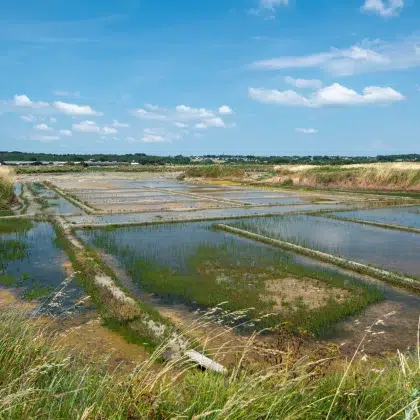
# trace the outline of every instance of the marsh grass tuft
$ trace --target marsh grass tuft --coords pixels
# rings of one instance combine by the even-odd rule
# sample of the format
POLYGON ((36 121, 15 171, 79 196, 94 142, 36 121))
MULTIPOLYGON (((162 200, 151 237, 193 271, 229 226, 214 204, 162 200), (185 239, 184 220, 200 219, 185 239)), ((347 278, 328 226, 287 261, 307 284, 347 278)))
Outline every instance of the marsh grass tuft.
POLYGON ((163 364, 156 364, 162 348, 127 374, 115 372, 105 373, 106 356, 94 364, 89 364, 75 353, 70 357, 65 350, 56 347, 49 331, 45 331, 16 311, 0 310, 0 417, 9 419, 38 418, 53 418, 104 419, 172 419, 176 418, 224 420, 293 418, 298 420, 315 419, 384 419, 399 418, 414 419, 419 417, 420 361, 415 353, 399 354, 377 362, 361 361, 359 352, 348 362, 336 362, 333 368, 329 355, 316 359, 294 359, 286 352, 282 361, 274 366, 253 368, 245 363, 246 354, 253 351, 254 342, 250 341, 242 351, 243 355, 226 376, 196 370, 183 358, 163 364))

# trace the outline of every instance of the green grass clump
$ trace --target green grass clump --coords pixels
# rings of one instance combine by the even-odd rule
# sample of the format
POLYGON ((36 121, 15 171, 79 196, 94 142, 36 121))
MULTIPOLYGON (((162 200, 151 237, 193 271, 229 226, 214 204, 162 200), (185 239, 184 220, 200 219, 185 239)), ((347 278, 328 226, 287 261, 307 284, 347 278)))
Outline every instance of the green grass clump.
MULTIPOLYGON (((163 263, 162 258, 144 254, 143 249, 124 244, 123 236, 120 244, 116 241, 112 230, 88 232, 93 244, 108 253, 116 256, 132 279, 137 282, 144 291, 156 294, 165 300, 182 302, 194 307, 211 308, 223 302, 226 309, 232 311, 239 311, 249 308, 247 319, 256 319, 251 329, 271 328, 285 322, 291 323, 295 333, 306 331, 318 335, 328 332, 340 320, 359 312, 370 304, 382 299, 382 293, 378 288, 371 286, 360 280, 340 274, 334 271, 308 267, 294 262, 283 253, 274 251, 267 247, 246 243, 233 239, 219 245, 205 244, 198 244, 193 251, 183 249, 184 243, 176 243, 176 262, 163 263), (350 292, 348 297, 341 302, 331 297, 320 309, 312 309, 302 304, 297 304, 295 308, 286 308, 280 312, 273 309, 275 302, 267 298, 266 281, 275 279, 281 285, 281 279, 291 276, 303 279, 314 279, 323 282, 327 288, 340 288, 350 292), (274 312, 271 316, 265 316, 274 312)), ((160 254, 158 247, 155 253, 160 254)))
POLYGON ((30 220, 26 219, 18 218, 14 218, 16 219, 0 219, 0 234, 7 234, 16 232, 17 233, 21 233, 29 231, 33 226, 33 224, 30 220))
POLYGON ((21 280, 12 275, 8 274, 2 274, 4 275, 0 275, 0 285, 8 288, 15 287, 19 285, 21 280))
POLYGON ((23 297, 28 300, 37 300, 47 296, 53 291, 53 287, 47 286, 40 284, 35 284, 23 292, 23 297))
MULTIPOLYGON (((414 419, 420 416, 420 361, 414 353, 395 356, 376 362, 337 362, 335 369, 329 368, 328 360, 292 360, 285 355, 285 361, 274 367, 260 367, 254 371, 237 364, 226 376, 186 368, 184 359, 171 364, 157 365, 153 363, 158 356, 154 355, 128 373, 106 373, 106 361, 99 361, 94 365, 90 365, 73 353, 71 358, 66 351, 54 347, 50 335, 29 322, 19 313, 1 310, 0 316, 0 418, 11 419, 47 418, 64 419, 208 419, 212 420, 265 419, 327 420, 338 419, 414 419)), ((246 350, 253 351, 252 344, 246 350)))

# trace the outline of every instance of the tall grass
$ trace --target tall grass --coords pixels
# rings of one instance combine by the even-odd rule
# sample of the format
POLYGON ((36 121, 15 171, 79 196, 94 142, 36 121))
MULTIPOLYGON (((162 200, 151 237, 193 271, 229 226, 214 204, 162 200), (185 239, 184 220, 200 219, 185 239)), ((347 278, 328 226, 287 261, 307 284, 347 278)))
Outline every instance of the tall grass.
POLYGON ((0 210, 8 210, 12 201, 14 197, 14 174, 9 168, 5 167, 0 167, 0 210))
POLYGON ((274 366, 253 368, 246 363, 246 354, 254 349, 252 342, 244 349, 243 356, 226 376, 195 370, 182 359, 159 365, 154 364, 160 355, 155 354, 139 365, 129 374, 107 373, 100 361, 90 366, 76 355, 69 356, 66 352, 55 347, 49 333, 39 329, 20 314, 1 310, 0 318, 0 418, 15 419, 33 418, 46 419, 207 419, 215 420, 260 419, 400 419, 414 420, 420 416, 420 360, 417 353, 401 354, 376 362, 361 362, 356 356, 349 362, 336 362, 333 369, 328 355, 318 359, 294 359, 286 352, 282 362, 274 366))
POLYGON ((420 191, 420 165, 412 163, 411 164, 397 163, 380 163, 376 164, 357 165, 337 166, 319 166, 311 165, 307 166, 301 165, 284 165, 275 167, 276 175, 271 182, 283 183, 286 181, 294 185, 318 187, 326 187, 360 189, 373 190, 377 189, 394 190, 405 190, 420 191))

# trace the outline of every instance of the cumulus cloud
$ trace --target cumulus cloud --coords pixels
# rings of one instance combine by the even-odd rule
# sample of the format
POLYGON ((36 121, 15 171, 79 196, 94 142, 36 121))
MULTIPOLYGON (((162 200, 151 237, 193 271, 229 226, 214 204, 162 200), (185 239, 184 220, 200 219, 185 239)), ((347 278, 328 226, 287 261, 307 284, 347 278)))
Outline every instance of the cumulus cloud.
POLYGON ((54 117, 50 117, 49 119, 50 123, 55 124, 57 121, 58 120, 54 117))
POLYGON ((296 79, 292 77, 288 76, 284 77, 284 81, 288 84, 295 86, 297 88, 308 88, 317 89, 321 88, 323 84, 321 80, 315 79, 302 79, 300 78, 296 79))
POLYGON ((100 116, 104 114, 95 110, 91 106, 87 105, 80 105, 58 101, 55 101, 53 104, 56 109, 61 112, 67 115, 82 116, 100 116))
POLYGON ((53 129, 46 124, 42 123, 40 124, 38 124, 33 127, 37 130, 42 131, 52 131, 53 129))
POLYGON ((296 132, 304 134, 315 134, 319 131, 313 128, 296 128, 296 132))
POLYGON ((18 107, 35 108, 45 108, 49 106, 50 105, 46 102, 39 101, 35 102, 30 99, 27 95, 14 95, 12 102, 13 105, 18 107))
POLYGON ((72 136, 72 132, 71 130, 63 129, 62 129, 58 132, 62 135, 67 136, 72 136))
POLYGON ((174 125, 179 128, 186 128, 190 124, 195 124, 195 128, 225 128, 228 126, 219 115, 228 115, 232 113, 232 110, 226 105, 221 106, 220 108, 214 111, 206 108, 196 108, 182 104, 170 109, 162 108, 158 106, 146 105, 147 109, 141 108, 133 111, 132 114, 141 119, 165 121, 174 125))
POLYGON ((302 95, 292 90, 283 91, 253 88, 249 88, 249 96, 255 100, 264 103, 292 106, 314 107, 335 106, 350 106, 363 105, 386 104, 406 99, 403 95, 390 87, 379 87, 373 86, 364 88, 361 94, 351 89, 345 87, 337 83, 334 83, 315 92, 309 96, 302 95))
POLYGON ((333 75, 340 76, 347 76, 355 74, 380 71, 397 70, 401 70, 420 66, 420 36, 417 35, 393 42, 386 42, 379 40, 364 40, 359 44, 343 49, 332 48, 328 51, 314 54, 299 56, 285 56, 253 62, 250 67, 254 69, 267 70, 274 70, 298 68, 318 68, 333 75))
POLYGON ((22 120, 28 123, 32 123, 36 121, 36 119, 33 115, 29 114, 30 115, 25 115, 20 117, 22 120))
POLYGON ((230 115, 234 112, 233 111, 230 107, 226 105, 222 105, 218 110, 219 114, 224 115, 230 115))
POLYGON ((377 14, 383 17, 393 17, 399 14, 399 13, 404 6, 404 0, 366 0, 361 9, 365 12, 369 12, 377 14))
POLYGON ((79 123, 76 123, 72 125, 73 132, 74 131, 76 131, 86 133, 98 133, 102 130, 101 129, 94 121, 88 121, 90 120, 79 123))
POLYGON ((196 128, 200 129, 213 128, 211 127, 218 128, 222 128, 226 127, 226 125, 222 119, 218 117, 213 117, 211 118, 205 119, 195 125, 196 128))

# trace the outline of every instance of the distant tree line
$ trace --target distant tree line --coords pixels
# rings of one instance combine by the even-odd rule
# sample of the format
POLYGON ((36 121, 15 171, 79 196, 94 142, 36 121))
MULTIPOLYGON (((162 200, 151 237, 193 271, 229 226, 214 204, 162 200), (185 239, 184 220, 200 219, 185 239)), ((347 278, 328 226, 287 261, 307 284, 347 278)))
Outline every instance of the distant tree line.
POLYGON ((405 161, 420 162, 420 154, 380 155, 375 157, 359 156, 354 157, 344 156, 265 156, 243 155, 219 155, 187 156, 180 155, 172 156, 161 156, 149 155, 142 153, 120 155, 116 154, 60 154, 32 153, 13 151, 12 152, 0 151, 0 161, 51 162, 66 162, 68 163, 94 161, 99 162, 125 162, 130 163, 134 162, 143 165, 188 165, 192 164, 203 165, 218 163, 227 164, 265 164, 269 165, 282 164, 306 164, 329 165, 338 165, 360 163, 391 162, 405 161))

